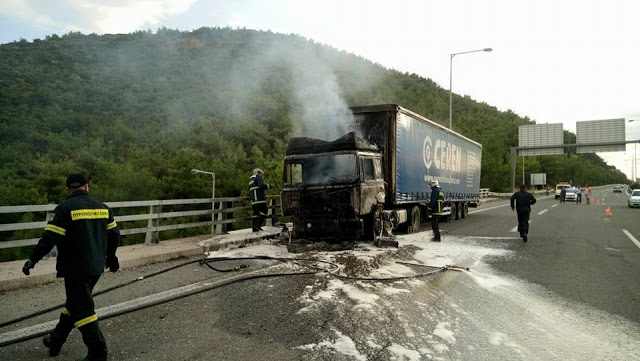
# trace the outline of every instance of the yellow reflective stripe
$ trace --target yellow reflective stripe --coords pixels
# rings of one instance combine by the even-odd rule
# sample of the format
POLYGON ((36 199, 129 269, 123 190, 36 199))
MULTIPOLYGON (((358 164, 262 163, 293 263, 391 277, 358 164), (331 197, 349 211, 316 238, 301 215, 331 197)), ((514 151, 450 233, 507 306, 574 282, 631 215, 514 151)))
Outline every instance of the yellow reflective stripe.
POLYGON ((97 314, 94 314, 94 315, 87 317, 78 321, 74 323, 74 326, 77 328, 81 327, 89 323, 94 322, 98 320, 97 314))
POLYGON ((108 209, 80 209, 71 211, 71 216, 73 221, 84 219, 98 219, 109 218, 108 209))
POLYGON ((109 230, 115 228, 117 225, 118 224, 114 221, 110 223, 107 226, 107 230, 109 230))
POLYGON ((62 311, 62 315, 63 314, 67 316, 70 316, 70 314, 69 310, 65 307, 63 307, 62 311))
POLYGON ((252 191, 257 189, 260 187, 253 187, 248 190, 252 191))
POLYGON ((266 203, 266 201, 256 201, 251 203, 253 204, 251 205, 255 204, 266 203))
POLYGON ((66 236, 66 231, 64 228, 56 226, 52 224, 47 224, 45 227, 45 231, 50 231, 64 236, 65 234, 66 236))
POLYGON ((257 192, 254 188, 253 193, 254 191, 254 199, 257 200, 257 192))
POLYGON ((266 216, 267 214, 263 212, 259 212, 260 215, 266 216))

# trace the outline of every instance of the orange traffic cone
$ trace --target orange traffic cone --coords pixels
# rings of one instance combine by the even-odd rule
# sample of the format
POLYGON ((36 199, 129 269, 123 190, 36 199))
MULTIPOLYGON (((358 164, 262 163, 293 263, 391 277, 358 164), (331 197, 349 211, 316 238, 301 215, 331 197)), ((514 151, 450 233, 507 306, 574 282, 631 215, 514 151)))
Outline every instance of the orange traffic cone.
POLYGON ((607 207, 606 211, 605 212, 605 216, 608 217, 612 216, 612 214, 610 208, 611 207, 607 207))
POLYGON ((597 203, 598 207, 600 205, 600 201, 598 198, 597 203))

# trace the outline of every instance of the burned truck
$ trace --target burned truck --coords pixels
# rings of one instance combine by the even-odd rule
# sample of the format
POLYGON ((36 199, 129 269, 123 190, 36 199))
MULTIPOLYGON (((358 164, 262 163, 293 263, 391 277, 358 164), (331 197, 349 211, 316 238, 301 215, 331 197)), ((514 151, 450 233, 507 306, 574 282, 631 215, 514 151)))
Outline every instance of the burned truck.
POLYGON ((290 138, 286 148, 283 173, 284 185, 281 195, 283 215, 293 217, 293 237, 314 240, 372 239, 383 230, 385 222, 412 232, 419 231, 421 222, 430 216, 428 206, 431 192, 429 181, 437 179, 445 195, 444 216, 449 219, 466 218, 469 207, 478 207, 482 145, 395 104, 352 107, 355 121, 350 132, 335 140, 329 141, 303 137, 290 138))

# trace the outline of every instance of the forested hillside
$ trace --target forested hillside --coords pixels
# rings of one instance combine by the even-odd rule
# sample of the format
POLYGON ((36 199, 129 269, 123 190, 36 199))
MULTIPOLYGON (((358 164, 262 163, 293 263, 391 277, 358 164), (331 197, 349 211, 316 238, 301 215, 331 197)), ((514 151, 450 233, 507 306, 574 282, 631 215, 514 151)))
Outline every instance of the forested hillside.
MULTIPOLYGON (((0 46, 0 205, 13 205, 56 203, 65 197, 63 181, 69 172, 85 172, 90 177, 92 193, 105 201, 210 197, 210 178, 190 175, 191 167, 212 171, 217 175, 217 194, 224 196, 244 195, 246 182, 252 168, 258 165, 280 175, 285 143, 292 134, 329 138, 340 136, 350 106, 389 103, 399 104, 442 124, 448 124, 448 92, 429 79, 388 69, 367 60, 297 36, 224 28, 202 28, 190 33, 164 29, 155 32, 139 32, 123 35, 87 35, 72 33, 62 36, 53 35, 41 40, 12 42, 0 46)), ((509 179, 509 147, 517 144, 517 127, 534 121, 465 97, 454 96, 455 130, 483 144, 481 186, 497 191, 507 191, 509 179)), ((550 183, 562 180, 595 184, 625 182, 625 176, 594 155, 578 155, 526 158, 525 173, 546 172, 550 183)))

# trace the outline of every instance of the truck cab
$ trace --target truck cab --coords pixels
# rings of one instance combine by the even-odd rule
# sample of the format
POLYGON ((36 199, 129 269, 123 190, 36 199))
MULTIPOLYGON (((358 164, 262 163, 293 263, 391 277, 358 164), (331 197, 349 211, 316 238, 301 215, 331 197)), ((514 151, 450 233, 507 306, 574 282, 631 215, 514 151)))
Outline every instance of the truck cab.
POLYGON ((281 194, 283 214, 287 216, 293 216, 293 226, 294 238, 304 238, 320 240, 330 240, 371 238, 375 213, 384 202, 385 185, 382 167, 382 155, 375 145, 365 142, 350 133, 335 141, 318 144, 318 140, 311 140, 307 138, 301 138, 303 143, 308 139, 311 143, 297 145, 288 146, 284 164, 284 187, 281 194))

